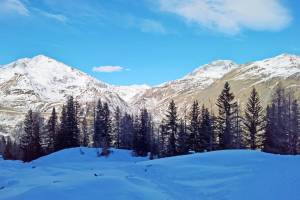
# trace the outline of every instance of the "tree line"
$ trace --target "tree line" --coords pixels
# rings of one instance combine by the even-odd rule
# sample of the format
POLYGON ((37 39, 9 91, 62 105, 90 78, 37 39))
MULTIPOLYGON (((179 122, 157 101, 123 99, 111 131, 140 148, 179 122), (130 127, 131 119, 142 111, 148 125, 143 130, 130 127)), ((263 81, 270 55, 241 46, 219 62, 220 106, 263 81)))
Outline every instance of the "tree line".
POLYGON ((287 91, 278 83, 270 103, 265 110, 261 103, 257 90, 253 88, 243 111, 231 90, 230 85, 226 82, 216 102, 217 114, 203 105, 200 105, 198 101, 194 101, 189 111, 180 117, 177 112, 178 108, 173 100, 169 104, 164 117, 160 124, 154 123, 151 114, 146 108, 140 110, 139 114, 135 115, 124 113, 117 107, 113 113, 109 107, 109 103, 98 101, 94 107, 92 119, 88 119, 87 115, 79 117, 80 105, 73 97, 69 97, 62 109, 59 117, 54 107, 50 117, 46 120, 41 117, 40 113, 29 110, 24 121, 24 132, 19 140, 14 142, 9 139, 0 139, 0 149, 5 159, 20 159, 27 162, 37 158, 63 149, 82 146, 100 148, 102 152, 98 152, 98 156, 108 156, 110 147, 132 150, 134 156, 145 156, 150 155, 150 159, 188 154, 194 152, 204 152, 228 149, 246 149, 259 150, 270 153, 295 155, 300 153, 300 115, 298 102, 291 91, 287 91))

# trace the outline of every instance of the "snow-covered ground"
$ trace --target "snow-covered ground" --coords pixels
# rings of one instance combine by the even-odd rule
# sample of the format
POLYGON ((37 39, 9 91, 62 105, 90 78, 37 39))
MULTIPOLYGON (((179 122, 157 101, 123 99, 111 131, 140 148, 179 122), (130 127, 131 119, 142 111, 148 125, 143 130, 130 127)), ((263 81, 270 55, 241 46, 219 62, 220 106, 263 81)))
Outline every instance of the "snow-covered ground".
POLYGON ((127 199, 134 200, 191 200, 195 199, 204 200, 245 200, 249 199, 264 200, 300 200, 300 156, 285 156, 273 155, 252 151, 223 151, 168 158, 150 161, 145 158, 132 157, 129 151, 121 150, 115 150, 109 158, 96 158, 96 150, 84 148, 81 151, 77 148, 62 151, 39 159, 29 164, 24 164, 18 161, 4 161, 0 159, 0 199, 33 200, 70 200, 98 199, 117 200, 127 199))

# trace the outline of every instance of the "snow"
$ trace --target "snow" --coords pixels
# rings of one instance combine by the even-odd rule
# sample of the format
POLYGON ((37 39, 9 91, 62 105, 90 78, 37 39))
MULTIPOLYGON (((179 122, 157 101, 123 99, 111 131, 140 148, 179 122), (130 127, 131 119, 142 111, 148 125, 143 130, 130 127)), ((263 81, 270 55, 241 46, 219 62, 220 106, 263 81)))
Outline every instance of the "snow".
POLYGON ((293 75, 298 74, 300 73, 300 58, 299 56, 286 54, 282 54, 278 56, 276 56, 276 57, 243 65, 242 65, 240 69, 239 74, 235 79, 237 80, 252 79, 259 79, 259 82, 267 81, 267 80, 278 77, 281 77, 285 79, 293 75))
POLYGON ((130 104, 132 102, 146 91, 146 90, 151 88, 151 87, 145 84, 141 84, 143 85, 138 85, 120 86, 112 86, 112 87, 116 93, 117 92, 120 96, 120 97, 130 104))
POLYGON ((253 151, 239 150, 223 151, 152 160, 144 158, 132 157, 130 151, 122 150, 113 150, 113 154, 107 158, 103 157, 96 157, 96 149, 81 148, 81 154, 79 148, 75 148, 59 152, 39 159, 30 163, 24 164, 18 161, 4 161, 0 159, 0 200, 25 200, 40 199, 51 200, 102 199, 117 200, 121 199, 140 200, 154 200, 180 200, 185 199, 194 200, 246 200, 250 199, 279 200, 285 199, 298 200, 300 195, 300 174, 299 170, 300 156, 286 156, 274 155, 253 151))

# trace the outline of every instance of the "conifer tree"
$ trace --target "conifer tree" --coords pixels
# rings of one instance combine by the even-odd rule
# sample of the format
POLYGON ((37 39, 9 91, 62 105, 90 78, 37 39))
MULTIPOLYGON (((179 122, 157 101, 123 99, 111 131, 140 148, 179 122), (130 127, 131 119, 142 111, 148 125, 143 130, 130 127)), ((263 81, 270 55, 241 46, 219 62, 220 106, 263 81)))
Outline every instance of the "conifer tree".
POLYGON ((13 149, 13 144, 10 138, 11 137, 8 137, 6 143, 3 155, 3 158, 6 160, 14 160, 13 151, 12 153, 13 149))
POLYGON ((40 131, 41 119, 39 114, 37 113, 33 113, 30 109, 25 117, 24 124, 24 133, 22 136, 21 140, 21 144, 20 144, 23 151, 23 156, 22 160, 25 162, 28 162, 33 160, 41 156, 42 155, 42 151, 40 137, 40 131))
POLYGON ((121 117, 122 119, 120 108, 117 106, 116 110, 114 114, 114 131, 113 131, 114 133, 115 145, 117 148, 120 148, 120 135, 121 117))
POLYGON ((213 139, 214 141, 213 134, 213 130, 211 118, 208 109, 203 106, 202 111, 200 127, 200 147, 200 151, 212 151, 213 149, 213 139))
POLYGON ((81 125, 82 132, 81 130, 82 134, 82 143, 81 141, 82 146, 87 147, 88 147, 89 143, 88 127, 87 121, 86 117, 83 117, 82 122, 82 127, 81 125))
POLYGON ((263 133, 264 125, 263 107, 262 107, 259 96, 255 88, 253 88, 251 92, 250 96, 246 105, 245 112, 244 122, 245 128, 245 135, 246 145, 250 147, 250 149, 261 149, 263 143, 264 137, 263 133))
POLYGON ((125 113, 125 115, 121 118, 120 129, 120 148, 123 149, 132 149, 133 147, 133 141, 134 125, 132 116, 128 115, 130 114, 125 113))
POLYGON ((67 125, 67 113, 65 105, 63 105, 62 108, 60 119, 59 129, 56 137, 55 138, 55 151, 58 151, 63 149, 67 147, 66 142, 67 125))
POLYGON ((142 109, 138 120, 136 123, 136 133, 134 141, 135 142, 134 147, 134 151, 137 156, 146 156, 149 151, 150 153, 150 145, 149 136, 151 133, 150 117, 148 112, 147 109, 142 109))
POLYGON ((176 106, 174 100, 172 100, 169 105, 167 112, 165 122, 166 120, 165 129, 167 135, 168 149, 167 147, 168 156, 173 156, 177 154, 176 149, 176 140, 178 125, 177 107, 176 106))
POLYGON ((66 132, 63 134, 67 135, 65 136, 66 140, 66 148, 78 147, 79 145, 79 135, 78 116, 77 117, 78 109, 77 104, 76 102, 72 96, 70 96, 67 101, 66 110, 66 132))
POLYGON ((291 154, 295 155, 299 153, 300 137, 300 118, 299 105, 297 100, 294 100, 292 104, 292 108, 291 127, 291 142, 290 140, 291 145, 290 145, 291 150, 291 154))
POLYGON ((199 121, 200 111, 198 101, 194 101, 189 115, 189 121, 190 119, 188 130, 189 128, 189 142, 190 150, 196 151, 200 148, 198 148, 199 140, 199 121))
POLYGON ((217 105, 219 113, 218 119, 217 117, 218 123, 219 144, 220 149, 227 149, 234 148, 234 132, 233 128, 234 118, 236 117, 237 105, 236 101, 234 99, 234 94, 229 90, 231 90, 228 82, 226 82, 222 91, 217 100, 217 105))
POLYGON ((187 134, 187 132, 186 123, 181 119, 178 126, 178 135, 176 147, 177 149, 176 151, 178 155, 183 155, 188 154, 189 150, 189 138, 187 134))
POLYGON ((101 143, 101 139, 104 131, 103 116, 103 108, 101 100, 99 99, 97 103, 97 105, 94 112, 95 112, 94 117, 95 115, 94 124, 94 147, 100 147, 101 143))
POLYGON ((110 113, 110 112, 107 101, 103 105, 103 121, 104 129, 102 137, 102 142, 105 148, 109 148, 112 140, 112 123, 110 113))
POLYGON ((47 153, 51 153, 55 151, 55 147, 58 146, 55 144, 57 135, 58 128, 57 125, 57 116, 55 108, 53 107, 51 115, 47 123, 46 130, 46 139, 45 137, 46 143, 47 153))

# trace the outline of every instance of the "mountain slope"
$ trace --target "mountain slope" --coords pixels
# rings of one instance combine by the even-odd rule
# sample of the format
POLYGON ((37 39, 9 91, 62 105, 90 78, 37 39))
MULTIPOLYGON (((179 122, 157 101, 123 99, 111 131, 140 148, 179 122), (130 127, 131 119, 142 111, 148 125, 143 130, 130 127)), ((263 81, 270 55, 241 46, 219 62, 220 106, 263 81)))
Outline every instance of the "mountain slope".
POLYGON ((131 157, 131 151, 116 150, 107 158, 96 156, 96 149, 76 148, 61 151, 41 158, 31 163, 24 164, 18 161, 4 161, 0 159, 0 200, 30 200, 34 199, 57 200, 76 200, 106 198, 112 200, 116 199, 145 200, 180 200, 184 199, 195 200, 251 200, 255 199, 274 200, 288 199, 293 200, 298 200, 300 195, 299 185, 300 174, 299 170, 300 156, 282 156, 253 151, 222 151, 174 157, 148 161, 144 158, 136 157, 131 157))
POLYGON ((174 99, 181 115, 187 112, 193 101, 196 100, 210 108, 216 112, 215 102, 222 89, 225 82, 228 81, 231 85, 234 92, 242 107, 246 101, 253 86, 257 88, 264 106, 268 103, 272 94, 274 88, 277 83, 281 81, 284 87, 296 89, 295 95, 300 96, 299 92, 300 80, 300 57, 295 55, 283 54, 278 56, 260 61, 253 62, 239 65, 230 60, 217 60, 197 68, 192 72, 177 80, 167 82, 157 86, 151 87, 144 85, 122 86, 115 86, 107 84, 97 80, 82 72, 45 56, 37 56, 31 59, 25 58, 4 66, 0 67, 0 134, 9 135, 13 135, 19 132, 25 114, 29 108, 43 112, 46 116, 54 105, 59 109, 69 95, 73 95, 78 101, 82 103, 82 114, 93 109, 94 103, 99 97, 104 101, 109 102, 113 111, 118 105, 123 111, 136 112, 145 107, 155 114, 154 119, 157 123, 162 119, 170 101, 174 99))
POLYGON ((30 59, 28 58, 22 59, 4 66, 0 68, 0 94, 1 98, 0 105, 0 132, 5 133, 15 129, 14 125, 18 124, 23 118, 28 109, 38 110, 42 112, 49 112, 53 106, 57 106, 58 110, 66 100, 68 96, 73 95, 76 100, 83 104, 83 109, 90 109, 98 99, 102 99, 102 101, 110 102, 113 108, 119 106, 124 111, 128 111, 128 105, 109 85, 97 80, 78 70, 70 67, 45 56, 40 55, 30 59))
POLYGON ((133 103, 137 106, 146 105, 154 113, 156 113, 156 119, 161 120, 166 109, 170 101, 173 99, 179 109, 179 112, 182 116, 191 105, 193 101, 198 100, 200 104, 204 104, 215 112, 216 107, 215 104, 216 100, 222 89, 226 81, 228 81, 232 87, 232 90, 235 94, 239 102, 245 103, 253 86, 257 88, 262 98, 262 102, 264 106, 269 102, 274 88, 277 83, 282 81, 283 87, 290 88, 292 87, 296 89, 295 95, 300 96, 297 89, 300 85, 300 57, 293 55, 284 54, 271 58, 246 64, 238 65, 230 61, 216 61, 200 67, 190 74, 189 74, 181 79, 169 82, 147 90, 148 91, 133 103))

